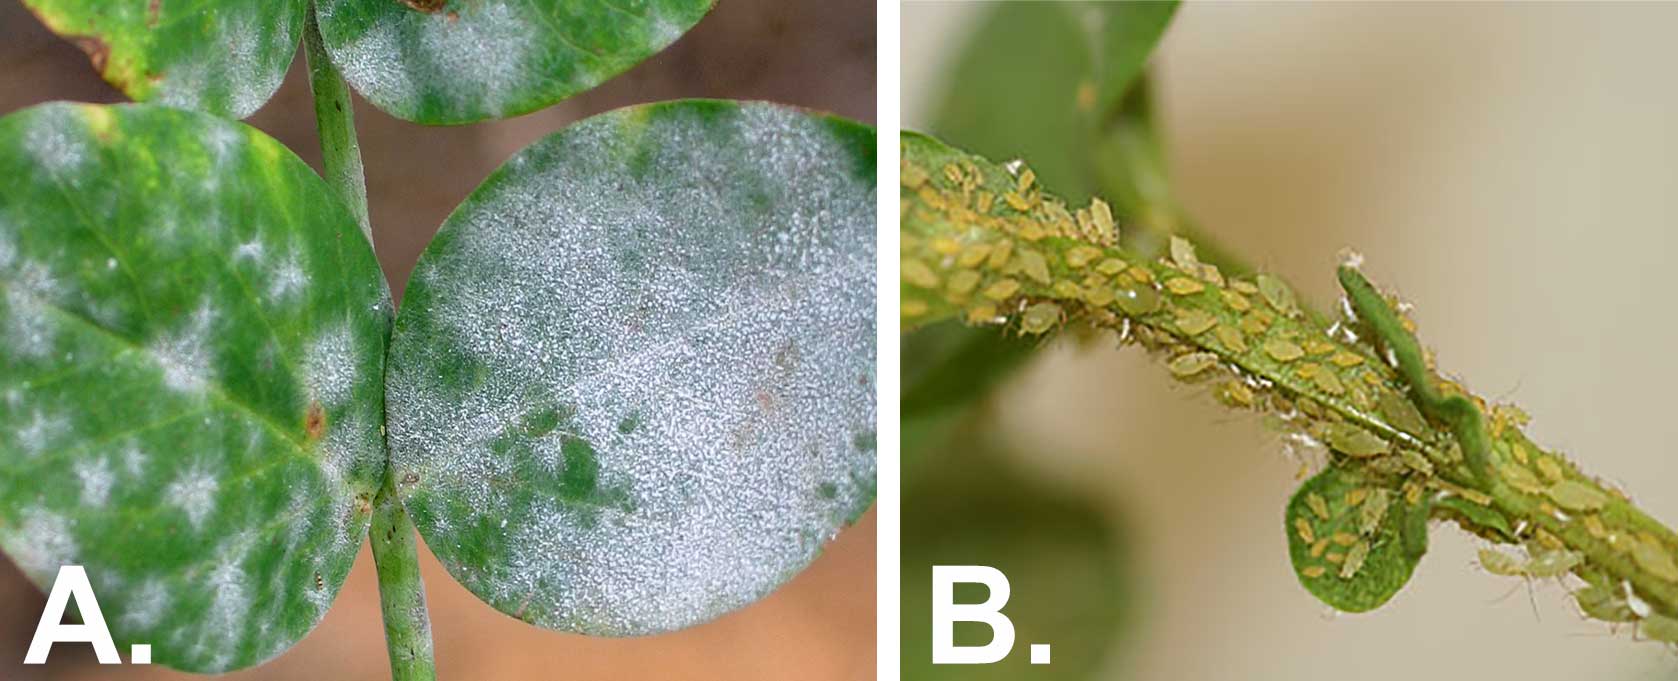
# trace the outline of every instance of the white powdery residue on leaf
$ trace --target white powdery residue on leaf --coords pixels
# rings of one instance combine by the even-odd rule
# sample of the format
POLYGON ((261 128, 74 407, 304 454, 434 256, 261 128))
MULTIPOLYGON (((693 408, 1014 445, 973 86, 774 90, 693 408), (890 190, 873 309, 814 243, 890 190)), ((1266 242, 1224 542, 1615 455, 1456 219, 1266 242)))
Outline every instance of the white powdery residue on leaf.
POLYGON ((531 61, 539 43, 537 32, 543 30, 531 14, 535 10, 501 0, 464 6, 453 20, 400 13, 387 14, 350 44, 334 52, 348 80, 374 101, 406 110, 424 96, 437 96, 454 115, 473 115, 481 112, 500 117, 527 86, 555 77, 534 70, 531 61), (392 54, 412 54, 412 58, 392 59, 392 54))
POLYGON ((130 442, 124 449, 121 455, 124 468, 129 476, 137 478, 142 477, 145 472, 145 466, 148 460, 148 456, 137 444, 130 442))
POLYGON ((211 81, 207 68, 201 60, 189 60, 176 63, 161 76, 154 95, 154 101, 173 108, 192 110, 201 110, 203 106, 203 92, 211 81))
POLYGON ((212 339, 212 329, 217 315, 210 303, 205 300, 180 331, 160 335, 147 349, 162 371, 165 385, 174 390, 185 393, 200 393, 214 378, 212 339))
POLYGON ((302 291, 308 283, 308 278, 297 257, 293 254, 272 273, 268 290, 268 296, 271 302, 279 303, 285 301, 302 291))
POLYGON ((88 130, 84 119, 73 105, 55 104, 44 107, 36 112, 29 131, 23 141, 26 150, 39 165, 59 180, 70 180, 88 161, 92 153, 87 140, 88 130))
POLYGON ((222 549, 204 582, 210 596, 206 625, 202 630, 204 637, 195 648, 209 660, 207 671, 223 671, 230 668, 234 653, 245 639, 249 623, 247 615, 252 605, 252 598, 243 564, 252 540, 244 533, 226 539, 226 548, 222 549))
POLYGON ((69 432, 69 423, 65 417, 47 413, 39 409, 32 410, 30 420, 16 431, 16 440, 25 456, 32 457, 51 451, 69 432))
POLYGON ((304 359, 304 381, 310 397, 328 406, 340 406, 352 398, 358 377, 358 359, 354 334, 351 326, 347 322, 326 330, 313 340, 304 359))
POLYGON ((248 260, 255 262, 261 262, 264 250, 264 244, 258 239, 253 240, 238 245, 235 248, 232 259, 236 262, 240 262, 248 260))
POLYGON ((0 272, 4 272, 10 268, 17 259, 17 248, 11 228, 5 220, 0 219, 0 272))
POLYGON ((80 484, 82 505, 97 508, 105 506, 115 482, 115 476, 107 460, 103 456, 82 459, 74 465, 74 471, 80 484))
MULTIPOLYGON (((499 494, 531 494, 534 509, 511 519, 506 570, 468 580, 474 590, 499 607, 547 626, 598 634, 645 634, 687 626, 751 602, 798 571, 867 499, 875 453, 852 442, 874 436, 874 187, 851 173, 852 153, 809 118, 771 107, 743 106, 738 139, 722 141, 693 121, 653 121, 647 148, 633 148, 621 138, 623 115, 607 114, 576 126, 509 161, 510 172, 469 200, 446 228, 459 230, 449 255, 422 264, 420 273, 444 336, 416 349, 411 368, 390 377, 391 438, 398 465, 419 472, 425 494, 465 500, 474 509, 493 507, 499 494), (592 445, 604 501, 569 502, 547 490, 492 488, 480 471, 514 467, 513 457, 535 456, 524 464, 563 469, 560 444, 550 439, 496 453, 492 440, 521 436, 521 418, 552 404, 569 417, 545 438, 576 437, 592 445), (463 394, 437 399, 435 365, 458 351, 483 364, 485 379, 463 394), (626 163, 639 152, 653 154, 637 175, 626 163), (537 168, 544 155, 564 162, 537 168)), ((423 531, 447 561, 454 539, 442 517, 423 531)))
POLYGON ((160 578, 148 578, 138 588, 121 609, 117 619, 120 625, 133 633, 148 631, 160 623, 168 611, 172 602, 168 588, 160 578))
POLYGON ((243 12, 228 9, 221 12, 221 29, 226 38, 225 62, 226 80, 230 90, 229 110, 237 114, 257 111, 279 87, 287 70, 275 62, 275 51, 270 48, 276 43, 287 48, 279 54, 289 60, 294 54, 297 41, 290 33, 290 24, 284 21, 273 21, 257 13, 253 4, 243 12))
MULTIPOLYGON (((217 178, 227 170, 223 167, 236 161, 238 152, 242 149, 245 142, 245 135, 234 124, 218 122, 203 128, 203 142, 217 168, 212 168, 207 174, 206 180, 217 178)), ((206 221, 209 226, 217 226, 212 222, 206 221)))
POLYGON ((195 465, 185 470, 172 481, 164 491, 167 502, 183 511, 194 529, 201 529, 205 520, 216 508, 216 500, 219 489, 219 482, 214 475, 200 467, 195 465))
POLYGON ((19 522, 14 526, 0 525, 0 537, 8 555, 36 581, 51 579, 62 565, 78 564, 80 550, 72 531, 72 522, 66 517, 42 508, 26 508, 21 514, 19 522))

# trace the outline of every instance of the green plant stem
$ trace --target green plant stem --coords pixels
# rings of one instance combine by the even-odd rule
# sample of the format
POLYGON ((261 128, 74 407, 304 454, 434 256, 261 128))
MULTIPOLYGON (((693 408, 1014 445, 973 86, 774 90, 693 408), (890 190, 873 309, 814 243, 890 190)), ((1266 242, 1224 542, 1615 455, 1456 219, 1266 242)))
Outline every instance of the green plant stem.
POLYGON ((376 564, 392 677, 396 681, 435 680, 435 662, 429 621, 417 555, 417 538, 415 528, 405 509, 396 497, 391 471, 387 470, 384 483, 376 498, 370 532, 372 550, 376 564))
MULTIPOLYGON (((370 530, 370 544, 375 561, 392 678, 396 681, 428 681, 436 679, 432 638, 418 558, 416 529, 395 493, 393 471, 387 468, 380 490, 376 496, 370 530)), ((314 6, 310 4, 304 38, 324 166, 324 178, 344 204, 354 214, 365 237, 372 242, 363 167, 355 130, 349 89, 327 54, 319 30, 314 6)))
POLYGON ((312 3, 307 15, 304 42, 314 100, 318 131, 323 159, 323 175, 342 203, 351 210, 365 236, 372 241, 363 163, 356 134, 351 96, 347 85, 337 68, 331 62, 319 31, 315 8, 312 3))
MULTIPOLYGON (((1017 174, 919 135, 903 134, 902 319, 904 330, 953 317, 1029 335, 1047 335, 1070 321, 1119 332, 1124 342, 1141 345, 1162 359, 1180 381, 1208 385, 1227 406, 1269 414, 1278 428, 1299 439, 1339 447, 1329 465, 1363 469, 1388 480, 1413 508, 1428 509, 1427 500, 1461 498, 1469 504, 1434 512, 1489 541, 1524 544, 1529 552, 1572 551, 1580 558, 1571 572, 1586 582, 1641 601, 1653 615, 1678 616, 1678 535, 1636 507, 1624 494, 1586 474, 1558 453, 1539 448, 1520 431, 1525 419, 1502 407, 1482 418, 1478 400, 1453 384, 1436 387, 1421 351, 1397 317, 1377 320, 1407 371, 1399 371, 1370 343, 1336 331, 1346 322, 1332 323, 1300 307, 1289 289, 1275 277, 1226 277, 1173 246, 1170 260, 1149 258, 1088 235, 1087 210, 1069 207, 1032 186, 1023 169, 1017 174), (1392 407, 1417 396, 1429 420, 1392 407), (1403 463, 1406 450, 1426 461, 1403 463)), ((1378 300, 1381 295, 1365 282, 1348 277, 1352 296, 1378 300)))

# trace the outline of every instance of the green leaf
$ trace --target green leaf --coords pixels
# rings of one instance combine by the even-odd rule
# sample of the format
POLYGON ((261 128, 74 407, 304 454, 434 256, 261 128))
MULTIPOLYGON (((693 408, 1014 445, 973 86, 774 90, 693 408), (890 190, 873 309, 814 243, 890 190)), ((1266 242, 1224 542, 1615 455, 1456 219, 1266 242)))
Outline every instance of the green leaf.
POLYGON ((352 87, 381 109, 402 119, 425 124, 456 124, 514 116, 534 111, 596 86, 667 47, 708 13, 712 0, 319 0, 320 28, 328 49, 352 87))
POLYGON ((949 142, 983 156, 998 159, 1025 158, 1043 183, 1074 204, 1087 201, 1094 189, 1087 166, 1090 116, 1078 109, 1079 86, 1088 83, 1094 68, 1089 38, 1076 17, 1076 5, 1044 2, 991 3, 973 34, 958 53, 952 71, 943 79, 948 88, 933 118, 932 132, 949 142))
POLYGON ((902 379, 901 416, 902 464, 904 470, 918 466, 932 446, 944 444, 972 405, 989 393, 1000 382, 1026 363, 1040 343, 1035 339, 1006 335, 1001 329, 966 327, 952 320, 926 327, 904 335, 902 343, 902 379))
POLYGON ((531 145, 493 174, 447 221, 415 269, 393 338, 389 406, 393 462, 402 498, 432 550, 464 586, 505 613, 548 628, 599 635, 632 635, 679 629, 753 602, 802 569, 831 537, 873 503, 875 479, 875 135, 862 125, 765 104, 686 101, 628 108, 593 117, 531 145))
MULTIPOLYGON (((902 543, 902 673, 906 681, 1014 679, 1090 679, 1113 660, 1112 648, 1125 623, 1137 620, 1136 577, 1129 565, 1126 537, 1100 506, 1067 490, 1051 488, 1033 480, 1005 460, 1005 454, 982 438, 961 436, 929 446, 924 474, 904 473, 902 543), (933 565, 987 565, 1001 570, 1009 579, 1013 595, 1004 610, 1016 627, 1015 651, 1002 662, 989 665, 931 665, 931 570, 933 565), (1051 666, 1029 665, 1026 643, 1053 643, 1051 666)), ((984 645, 992 632, 981 624, 959 623, 953 632, 957 645, 984 645)), ((989 597, 984 586, 956 585, 957 602, 978 603, 989 597)))
POLYGON ((151 101, 233 118, 246 118, 267 102, 280 85, 296 53, 307 3, 303 0, 265 0, 261 2, 218 0, 183 2, 176 0, 23 0, 48 28, 84 49, 105 79, 135 101, 151 101))
POLYGON ((155 662, 186 671, 213 672, 253 665, 283 652, 313 627, 329 608, 365 536, 371 501, 385 467, 382 425, 384 347, 389 327, 389 297, 371 250, 353 219, 301 159, 257 130, 209 116, 150 105, 104 107, 55 104, 24 110, 0 120, 0 249, 0 432, 0 545, 38 585, 49 585, 59 565, 84 564, 118 643, 151 643, 155 662))
POLYGON ((1103 3, 1099 4, 1103 15, 1103 24, 1100 45, 1102 57, 1099 63, 1099 111, 1110 111, 1118 107, 1139 77, 1143 74, 1149 58, 1177 10, 1179 2, 1149 0, 1103 3))
POLYGON ((1286 510, 1286 529, 1291 560, 1301 585, 1325 603, 1345 612, 1367 612, 1385 603, 1405 585, 1421 556, 1406 551, 1402 535, 1404 520, 1411 510, 1400 494, 1352 469, 1338 466, 1329 468, 1306 481, 1291 498, 1286 510), (1357 553, 1367 550, 1367 555, 1350 575, 1348 564, 1358 564, 1357 553))

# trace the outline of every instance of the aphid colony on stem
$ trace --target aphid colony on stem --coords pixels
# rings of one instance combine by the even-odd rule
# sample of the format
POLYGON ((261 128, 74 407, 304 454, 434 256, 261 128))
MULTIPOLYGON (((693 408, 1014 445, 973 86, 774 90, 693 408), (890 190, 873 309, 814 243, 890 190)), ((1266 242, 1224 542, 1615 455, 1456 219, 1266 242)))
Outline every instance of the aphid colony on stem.
MULTIPOLYGON (((1137 345, 1161 359, 1172 376, 1182 382, 1210 386, 1215 398, 1232 408, 1257 411, 1291 440, 1327 448, 1327 466, 1348 488, 1331 500, 1311 491, 1290 508, 1289 531, 1299 576, 1308 589, 1336 606, 1335 589, 1354 587, 1376 560, 1418 560, 1425 551, 1428 520, 1447 519, 1491 542, 1525 547, 1527 561, 1497 552, 1489 571, 1525 578, 1571 575, 1582 614, 1609 622, 1637 621, 1642 637, 1678 644, 1678 535, 1637 510, 1622 493, 1584 475, 1559 455, 1541 450, 1521 433, 1528 417, 1511 405, 1491 408, 1453 381, 1440 379, 1412 336, 1414 324, 1349 266, 1341 271, 1348 294, 1343 319, 1328 321, 1303 308, 1285 282, 1269 274, 1234 278, 1199 260, 1191 242, 1173 237, 1165 258, 1142 259, 1120 247, 1117 222, 1100 198, 1075 209, 1043 191, 1031 170, 1018 162, 1002 167, 907 132, 903 138, 901 229, 902 318, 905 329, 952 317, 1025 335, 1043 335, 1070 324, 1116 332, 1121 345, 1137 345)), ((1375 607, 1396 592, 1410 573, 1407 565, 1389 591, 1356 609, 1375 607)))

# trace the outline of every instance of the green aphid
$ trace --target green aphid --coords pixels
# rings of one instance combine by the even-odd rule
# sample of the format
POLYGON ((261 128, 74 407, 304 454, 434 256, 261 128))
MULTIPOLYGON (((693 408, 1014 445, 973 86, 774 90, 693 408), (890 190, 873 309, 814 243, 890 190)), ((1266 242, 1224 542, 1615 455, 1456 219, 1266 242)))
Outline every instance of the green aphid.
POLYGON ((1395 428, 1415 436, 1420 436, 1426 433, 1427 429, 1424 418, 1414 404, 1407 398, 1395 392, 1387 390, 1381 390, 1377 400, 1378 409, 1384 420, 1395 428))
POLYGON ((1648 639, 1669 644, 1678 644, 1678 619, 1652 612, 1638 623, 1638 633, 1648 639))
POLYGON ((1635 614, 1630 608, 1626 600, 1621 597, 1618 589, 1606 584, 1597 585, 1593 584, 1575 591, 1572 595, 1582 614, 1588 617, 1602 621, 1614 623, 1631 621, 1635 619, 1635 614))
POLYGON ((1339 573, 1341 579, 1352 579, 1362 567, 1370 552, 1370 544, 1366 541, 1360 541, 1348 551, 1339 573))
POLYGON ((1333 449, 1353 458, 1365 458, 1388 454, 1391 450, 1391 444, 1385 440, 1354 424, 1343 422, 1327 423, 1325 435, 1326 442, 1333 449))
POLYGON ((1126 268, 1126 264, 1121 260, 1114 258, 1107 258, 1095 267, 1096 271, 1104 275, 1111 276, 1115 275, 1122 271, 1126 268))
POLYGON ((951 275, 947 283, 947 288, 950 293, 955 295, 964 296, 974 291, 980 282, 981 277, 978 272, 970 270, 961 270, 951 275))
POLYGON ((1537 456, 1536 465, 1542 477, 1549 482, 1556 483, 1565 479, 1565 470, 1552 457, 1541 454, 1537 456))
POLYGON ((1179 378, 1190 378, 1217 364, 1219 360, 1216 355, 1206 352, 1192 352, 1180 356, 1170 361, 1168 367, 1172 374, 1179 378))
POLYGON ((1242 333, 1235 327, 1225 324, 1220 324, 1216 327, 1214 335, 1230 351, 1238 354, 1247 352, 1248 348, 1242 333))
POLYGON ((1304 355, 1304 350, 1298 345, 1284 339, 1274 338, 1266 341, 1263 346, 1266 353, 1274 360, 1285 363, 1298 359, 1304 355))
POLYGON ((1195 248, 1192 243, 1176 235, 1171 235, 1169 242, 1169 249, 1172 260, 1178 267, 1192 273, 1198 270, 1200 264, 1195 252, 1195 248))
POLYGON ((1663 547, 1656 543, 1645 541, 1634 541, 1632 547, 1632 556, 1635 562, 1644 570, 1663 580, 1670 582, 1678 582, 1678 567, 1669 553, 1663 547))
POLYGON ((1262 296, 1271 307, 1284 316, 1291 317, 1296 316, 1299 311, 1297 300, 1291 288, 1279 278, 1269 274, 1260 274, 1256 278, 1256 283, 1262 296))
POLYGON ((1161 303, 1161 297, 1152 287, 1141 284, 1118 287, 1115 292, 1115 301, 1121 310, 1132 316, 1142 316, 1154 313, 1160 309, 1161 303))
POLYGON ((1525 575, 1538 579, 1563 576, 1584 562, 1584 557, 1582 553, 1568 550, 1549 550, 1540 552, 1524 566, 1525 575))
POLYGON ((1192 308, 1177 310, 1175 318, 1176 326, 1184 333, 1190 336, 1196 336, 1209 330, 1217 324, 1217 318, 1211 314, 1201 310, 1192 308))
POLYGON ((903 186, 913 189, 919 187, 927 182, 929 176, 926 170, 917 164, 905 161, 900 166, 900 179, 903 186))
POLYGON ((1064 260, 1069 267, 1076 269, 1080 269, 1084 267, 1089 263, 1102 256, 1102 251, 1092 246, 1078 246, 1067 251, 1064 256, 1064 260))
POLYGON ((1605 506, 1609 499, 1607 494, 1580 481, 1574 480, 1564 480, 1550 486, 1546 491, 1547 496, 1560 507, 1575 512, 1598 510, 1605 506))
POLYGON ((1025 333, 1040 334, 1049 330, 1061 320, 1061 308, 1053 302, 1041 302, 1031 305, 1026 309, 1021 318, 1021 328, 1025 333))
POLYGON ((1359 533, 1366 536, 1374 536, 1378 530, 1390 505, 1391 495, 1386 488, 1376 488, 1371 493, 1369 499, 1359 508, 1359 533))
POLYGON ((1082 289, 1077 283, 1066 280, 1059 280, 1050 288, 1055 297, 1063 299, 1071 299, 1081 297, 1082 289))
POLYGON ((940 279, 934 271, 922 261, 911 259, 906 259, 901 262, 901 275, 903 280, 915 286, 925 289, 936 289, 940 283, 940 279))

